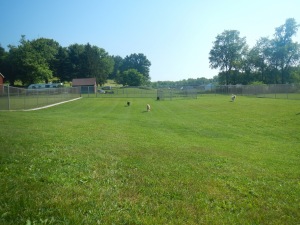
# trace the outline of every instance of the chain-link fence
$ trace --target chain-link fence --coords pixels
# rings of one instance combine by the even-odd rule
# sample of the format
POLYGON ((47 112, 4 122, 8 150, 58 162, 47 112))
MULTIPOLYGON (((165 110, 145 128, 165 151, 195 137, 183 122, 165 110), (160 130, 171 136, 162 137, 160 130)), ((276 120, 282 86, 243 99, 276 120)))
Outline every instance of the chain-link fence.
POLYGON ((249 96, 265 98, 297 99, 300 100, 300 84, 271 84, 267 85, 230 85, 214 86, 210 89, 205 91, 205 93, 226 94, 232 94, 245 96, 249 96))
POLYGON ((178 88, 159 88, 157 89, 149 87, 131 87, 125 86, 127 87, 111 87, 108 89, 101 89, 97 90, 96 94, 94 94, 93 90, 89 91, 88 90, 84 93, 81 93, 83 97, 88 97, 111 98, 153 98, 159 100, 171 100, 174 98, 178 99, 181 98, 197 98, 197 91, 198 91, 196 87, 188 86, 186 86, 178 88))
POLYGON ((188 98, 195 98, 204 94, 214 94, 229 95, 233 94, 243 96, 247 96, 269 98, 300 99, 300 84, 281 84, 259 85, 218 85, 210 84, 208 85, 187 86, 175 87, 161 87, 157 88, 145 87, 116 87, 102 88, 98 89, 95 94, 94 87, 84 87, 84 89, 80 88, 82 97, 114 98, 151 98, 161 100, 183 99, 188 98))
POLYGON ((157 96, 157 89, 154 89, 150 87, 129 87, 125 86, 127 87, 111 87, 108 89, 106 88, 105 90, 101 89, 97 91, 96 97, 105 98, 156 98, 157 96))
POLYGON ((69 87, 55 88, 32 89, 28 89, 12 87, 4 85, 0 85, 0 110, 25 110, 37 108, 70 100, 80 97, 80 89, 76 87, 76 88, 69 87))
POLYGON ((157 90, 157 99, 160 100, 165 100, 180 99, 193 98, 197 98, 197 96, 198 92, 197 87, 191 86, 182 86, 184 87, 176 88, 161 88, 157 90))
POLYGON ((92 91, 87 93, 91 93, 84 96, 90 97, 113 98, 153 98, 163 100, 169 100, 181 98, 197 98, 198 95, 207 94, 216 94, 229 95, 233 94, 237 95, 270 98, 300 99, 300 84, 281 84, 259 85, 216 85, 211 84, 207 85, 189 86, 184 86, 175 88, 171 87, 162 87, 157 89, 148 87, 112 87, 108 90, 99 89, 95 95, 92 91))

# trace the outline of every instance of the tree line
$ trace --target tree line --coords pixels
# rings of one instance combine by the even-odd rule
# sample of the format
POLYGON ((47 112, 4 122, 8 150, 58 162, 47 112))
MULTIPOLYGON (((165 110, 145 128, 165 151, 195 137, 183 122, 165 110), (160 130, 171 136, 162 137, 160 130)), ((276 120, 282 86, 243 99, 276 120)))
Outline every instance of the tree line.
MULTIPOLYGON (((114 80, 119 84, 133 86, 150 85, 150 74, 149 76, 151 63, 143 53, 132 54, 125 57, 109 55, 104 49, 97 46, 93 46, 89 44, 73 44, 63 48, 59 43, 52 39, 40 38, 32 40, 28 40, 22 35, 18 46, 9 45, 7 52, 0 44, 0 72, 5 75, 7 81, 12 85, 18 80, 25 86, 33 83, 44 82, 48 83, 56 79, 62 82, 68 82, 75 78, 84 78, 95 77, 100 85, 105 84, 108 78, 114 80)), ((151 86, 199 85, 208 83, 229 84, 242 84, 263 83, 267 84, 288 83, 300 83, 300 44, 293 41, 292 37, 296 36, 299 26, 293 18, 288 18, 284 24, 276 28, 273 38, 263 37, 256 42, 255 46, 251 48, 247 45, 245 37, 240 37, 240 32, 236 30, 226 30, 217 36, 209 53, 209 66, 214 69, 219 69, 219 74, 211 79, 207 79, 203 77, 195 79, 189 79, 175 82, 169 81, 154 82, 151 86)))
POLYGON ((18 46, 8 45, 8 52, 0 45, 0 72, 5 75, 6 80, 12 85, 17 81, 21 81, 22 85, 26 86, 33 83, 60 81, 61 82, 69 82, 76 78, 96 78, 98 84, 102 85, 106 83, 107 79, 114 79, 118 84, 139 86, 144 85, 150 82, 150 75, 149 75, 151 63, 143 53, 131 54, 123 58, 120 56, 112 56, 102 48, 88 44, 72 44, 67 47, 63 47, 56 41, 52 39, 40 38, 32 40, 28 40, 22 35, 18 46))
POLYGON ((203 77, 199 78, 190 78, 177 81, 160 81, 152 82, 151 85, 154 88, 179 88, 185 86, 198 86, 212 84, 218 84, 218 76, 214 76, 213 78, 207 78, 203 77))
POLYGON ((296 36, 299 26, 293 18, 288 18, 284 24, 276 28, 273 38, 263 37, 258 40, 253 48, 251 48, 247 45, 245 37, 240 37, 239 31, 235 30, 226 30, 222 33, 218 35, 213 43, 213 46, 209 54, 209 62, 211 68, 220 70, 218 77, 219 84, 245 84, 258 83, 275 84, 279 83, 283 84, 288 83, 300 83, 300 44, 293 41, 292 37, 296 36))

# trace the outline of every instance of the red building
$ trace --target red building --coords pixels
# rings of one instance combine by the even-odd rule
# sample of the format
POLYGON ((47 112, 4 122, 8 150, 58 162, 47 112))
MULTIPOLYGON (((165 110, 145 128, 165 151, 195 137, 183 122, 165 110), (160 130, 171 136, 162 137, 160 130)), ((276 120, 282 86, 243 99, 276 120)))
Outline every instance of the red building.
POLYGON ((79 78, 77 79, 73 79, 72 82, 72 87, 80 87, 81 89, 81 93, 96 93, 97 91, 97 87, 96 78, 79 78))

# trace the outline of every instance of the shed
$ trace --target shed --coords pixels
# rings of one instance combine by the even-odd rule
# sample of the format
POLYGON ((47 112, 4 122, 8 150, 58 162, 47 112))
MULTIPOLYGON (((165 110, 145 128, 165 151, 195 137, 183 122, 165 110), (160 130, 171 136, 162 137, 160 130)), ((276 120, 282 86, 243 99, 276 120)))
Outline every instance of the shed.
POLYGON ((97 89, 97 87, 96 78, 77 78, 72 80, 72 87, 80 87, 81 93, 96 93, 97 89))
POLYGON ((4 74, 3 76, 0 72, 0 85, 3 85, 4 83, 4 77, 5 79, 4 74))

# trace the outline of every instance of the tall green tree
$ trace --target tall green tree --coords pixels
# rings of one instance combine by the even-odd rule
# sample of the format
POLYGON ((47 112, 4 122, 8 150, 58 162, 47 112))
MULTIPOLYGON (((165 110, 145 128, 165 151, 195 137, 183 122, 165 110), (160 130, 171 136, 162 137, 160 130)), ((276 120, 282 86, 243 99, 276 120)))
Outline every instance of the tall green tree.
POLYGON ((22 74, 22 68, 20 64, 21 61, 20 52, 18 48, 14 46, 9 45, 8 47, 9 49, 8 55, 4 58, 3 67, 6 79, 7 80, 9 81, 10 85, 14 85, 14 82, 18 79, 18 75, 21 74, 22 74))
POLYGON ((1 45, 0 43, 0 65, 1 67, 1 63, 5 60, 4 59, 6 53, 5 50, 1 45))
POLYGON ((230 76, 235 73, 232 73, 233 70, 239 70, 241 66, 242 62, 242 58, 247 48, 246 39, 245 37, 241 38, 240 36, 240 32, 236 30, 225 30, 221 35, 217 35, 216 39, 213 43, 213 47, 209 53, 209 57, 210 67, 214 69, 218 69, 219 68, 223 75, 225 73, 225 82, 228 86, 230 80, 230 76))
POLYGON ((274 68, 279 70, 280 72, 281 83, 289 82, 289 74, 291 67, 299 64, 300 60, 300 46, 297 42, 293 42, 292 37, 296 35, 298 30, 299 24, 297 24, 294 18, 288 18, 284 24, 280 26, 275 29, 274 39, 272 41, 272 61, 274 68))
POLYGON ((69 68, 68 66, 69 73, 70 81, 74 78, 85 78, 85 74, 81 74, 81 68, 82 64, 81 61, 82 55, 85 49, 84 45, 80 44, 73 44, 69 46, 68 46, 67 50, 68 54, 69 68))
POLYGON ((294 84, 295 83, 300 83, 300 64, 299 66, 291 68, 291 78, 294 84))
POLYGON ((5 66, 5 63, 7 55, 6 51, 5 50, 1 45, 0 43, 0 73, 2 73, 3 75, 5 68, 6 70, 5 66))
POLYGON ((84 46, 84 50, 83 52, 80 56, 80 61, 79 72, 81 75, 81 77, 86 77, 90 78, 93 77, 97 77, 100 72, 101 68, 100 59, 100 55, 97 47, 93 46, 92 47, 89 43, 84 46))
POLYGON ((58 50, 59 44, 51 39, 40 38, 32 41, 26 40, 25 36, 22 35, 19 46, 9 46, 9 56, 8 58, 9 62, 7 63, 9 68, 9 79, 11 84, 17 79, 21 80, 23 84, 27 84, 41 82, 43 81, 48 82, 52 78, 53 74, 51 66, 54 66, 54 61, 58 50))
POLYGON ((59 78, 62 81, 71 81, 72 79, 72 75, 73 69, 70 60, 68 50, 66 47, 62 47, 60 46, 58 50, 58 53, 56 57, 55 64, 54 76, 59 78))
POLYGON ((60 46, 58 42, 57 42, 52 39, 43 38, 39 38, 35 40, 30 41, 33 49, 34 49, 35 53, 37 56, 36 57, 42 65, 43 69, 44 67, 44 72, 41 71, 41 76, 43 80, 47 83, 51 79, 53 75, 53 71, 55 70, 56 60, 59 49, 60 46))
POLYGON ((259 81, 265 83, 267 83, 269 79, 268 76, 271 65, 272 52, 271 47, 271 41, 266 37, 262 37, 257 41, 255 45, 249 52, 247 59, 249 61, 252 72, 258 75, 259 75, 256 80, 252 80, 255 81, 259 81))
POLYGON ((20 39, 20 44, 16 49, 14 46, 10 46, 13 59, 16 68, 17 74, 16 78, 20 80, 24 85, 27 84, 41 82, 51 77, 52 73, 45 59, 41 55, 40 53, 35 50, 32 44, 28 39, 27 41, 24 35, 20 39))
POLYGON ((117 55, 118 56, 112 56, 112 57, 114 61, 114 67, 112 73, 110 73, 108 78, 113 80, 117 80, 115 79, 119 76, 122 64, 123 64, 123 59, 122 57, 117 55))
POLYGON ((144 76, 145 83, 151 80, 149 73, 150 73, 150 69, 151 63, 144 54, 140 53, 138 54, 132 54, 130 55, 125 57, 124 59, 121 67, 120 70, 121 73, 130 69, 135 69, 144 76))
POLYGON ((124 71, 121 75, 121 80, 120 80, 122 85, 125 86, 140 86, 144 84, 145 82, 145 77, 135 69, 131 69, 124 71))
POLYGON ((69 58, 65 64, 64 63, 65 68, 70 68, 64 72, 69 74, 68 76, 62 75, 65 77, 72 78, 88 78, 95 77, 98 84, 102 85, 106 82, 109 74, 113 71, 114 61, 112 57, 102 48, 96 46, 92 46, 88 43, 85 45, 81 45, 77 44, 71 45, 68 48, 67 54, 69 58))
POLYGON ((114 68, 114 61, 112 57, 102 48, 101 48, 94 46, 95 51, 97 51, 99 59, 99 70, 97 75, 96 76, 97 82, 101 85, 105 84, 108 78, 108 75, 111 74, 114 68))

